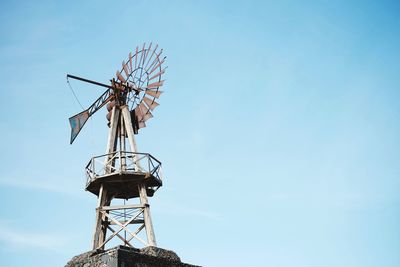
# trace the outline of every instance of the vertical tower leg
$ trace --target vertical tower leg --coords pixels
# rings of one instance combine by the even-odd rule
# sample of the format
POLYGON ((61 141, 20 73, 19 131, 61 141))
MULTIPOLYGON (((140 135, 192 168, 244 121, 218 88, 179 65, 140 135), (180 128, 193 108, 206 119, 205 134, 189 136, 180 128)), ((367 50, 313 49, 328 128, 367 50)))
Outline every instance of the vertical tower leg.
POLYGON ((104 249, 104 245, 100 247, 100 245, 104 242, 106 235, 107 225, 107 218, 103 215, 101 211, 102 207, 108 205, 109 202, 110 204, 110 200, 108 196, 106 188, 102 185, 101 186, 100 191, 98 199, 98 205, 96 211, 96 220, 94 232, 93 243, 93 249, 104 249))
POLYGON ((135 143, 134 136, 133 127, 132 125, 131 118, 129 110, 127 106, 122 106, 124 107, 121 107, 123 118, 129 141, 132 153, 133 152, 137 152, 136 141, 135 143))
POLYGON ((117 146, 117 142, 118 134, 117 136, 118 127, 118 123, 120 116, 120 111, 118 108, 114 107, 113 108, 110 120, 110 126, 108 138, 106 153, 107 154, 111 153, 116 151, 117 146))
POLYGON ((150 211, 150 206, 148 203, 146 188, 144 184, 143 183, 139 185, 139 192, 141 204, 144 206, 144 221, 146 232, 148 242, 149 246, 157 246, 151 218, 150 211))
MULTIPOLYGON (((96 211, 96 219, 94 232, 93 239, 93 249, 104 249, 104 245, 103 243, 106 237, 107 228, 108 220, 106 216, 100 210, 105 206, 110 205, 112 197, 108 195, 107 189, 101 183, 101 185, 98 197, 98 205, 96 211)), ((116 151, 117 142, 118 134, 118 121, 120 117, 120 110, 115 107, 112 109, 112 114, 110 122, 110 127, 106 152, 108 155, 105 160, 106 172, 112 172, 110 166, 115 166, 115 161, 110 159, 114 157, 112 153, 116 151)))
MULTIPOLYGON (((150 207, 148 203, 146 188, 145 184, 142 183, 138 186, 141 204, 144 206, 144 220, 147 238, 149 246, 156 246, 156 242, 155 237, 153 226, 150 213, 150 207)), ((135 144, 133 129, 129 110, 127 106, 121 107, 126 130, 131 148, 132 152, 137 152, 136 143, 135 144)), ((136 167, 140 169, 139 162, 136 167)))
POLYGON ((126 137, 125 134, 126 133, 124 120, 122 116, 119 117, 121 117, 120 120, 119 136, 120 144, 120 149, 121 163, 120 161, 121 166, 121 170, 124 171, 126 170, 126 158, 125 151, 126 153, 125 140, 126 137))

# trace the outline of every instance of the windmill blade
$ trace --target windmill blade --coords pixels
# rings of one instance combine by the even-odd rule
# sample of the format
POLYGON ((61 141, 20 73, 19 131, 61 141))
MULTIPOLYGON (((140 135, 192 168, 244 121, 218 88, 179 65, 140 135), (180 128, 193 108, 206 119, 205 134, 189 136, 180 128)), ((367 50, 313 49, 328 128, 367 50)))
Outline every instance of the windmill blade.
POLYGON ((145 128, 146 126, 145 122, 142 122, 142 121, 138 123, 139 127, 139 130, 141 128, 145 128))
POLYGON ((150 42, 150 44, 148 48, 146 50, 145 55, 143 61, 143 65, 144 67, 147 57, 151 50, 152 42, 150 42))
POLYGON ((157 107, 159 104, 153 100, 148 98, 145 95, 143 99, 143 100, 148 107, 149 107, 152 112, 156 106, 157 107))
POLYGON ((129 59, 130 71, 132 72, 133 71, 132 66, 132 54, 130 51, 129 55, 129 59))
POLYGON ((160 49, 160 51, 157 55, 156 53, 156 56, 149 66, 144 69, 146 69, 146 73, 147 72, 152 69, 155 64, 161 60, 159 59, 161 54, 162 54, 163 50, 164 49, 160 49))
POLYGON ((156 46, 147 62, 145 67, 144 68, 144 69, 148 69, 147 68, 152 59, 154 55, 155 53, 156 55, 156 51, 158 47, 158 44, 156 44, 156 46))
POLYGON ((123 60, 122 65, 123 69, 127 78, 129 77, 129 73, 128 69, 127 64, 126 65, 124 61, 123 60))
POLYGON ((163 64, 166 58, 165 56, 156 66, 152 68, 152 70, 147 74, 150 75, 158 68, 163 64))
POLYGON ((142 103, 144 102, 141 102, 138 107, 140 108, 143 118, 149 111, 149 109, 142 103))
POLYGON ((142 128, 146 127, 146 125, 143 118, 144 115, 140 107, 140 105, 139 105, 137 106, 136 106, 135 110, 135 114, 137 117, 138 123, 138 127, 139 129, 142 128))
POLYGON ((140 122, 144 114, 142 112, 139 106, 135 106, 137 107, 133 110, 135 110, 135 114, 138 118, 138 119, 140 122))
POLYGON ((138 118, 139 123, 140 122, 144 122, 153 117, 153 116, 147 107, 142 102, 135 108, 135 112, 138 118))
POLYGON ((137 67, 137 60, 138 50, 138 46, 136 47, 135 60, 135 70, 137 67))
POLYGON ((118 70, 116 73, 116 75, 118 79, 119 80, 124 83, 126 82, 126 80, 121 74, 118 70))
POLYGON ((157 91, 147 90, 146 89, 145 94, 149 95, 158 99, 163 92, 164 91, 157 91))
POLYGON ((149 78, 149 81, 153 80, 155 78, 160 76, 165 73, 166 66, 164 69, 153 76, 149 78))
POLYGON ((145 52, 145 48, 146 42, 145 44, 144 42, 143 47, 141 51, 141 54, 138 66, 139 68, 141 66, 142 62, 145 52))
POLYGON ((165 80, 160 80, 162 81, 157 82, 147 85, 147 87, 145 88, 150 89, 154 89, 159 87, 163 85, 164 81, 165 80))
POLYGON ((70 143, 71 145, 83 127, 90 116, 89 114, 89 110, 86 110, 73 116, 69 118, 69 122, 71 127, 71 132, 70 143))
POLYGON ((144 122, 153 117, 153 116, 150 112, 149 110, 144 116, 142 120, 144 122))

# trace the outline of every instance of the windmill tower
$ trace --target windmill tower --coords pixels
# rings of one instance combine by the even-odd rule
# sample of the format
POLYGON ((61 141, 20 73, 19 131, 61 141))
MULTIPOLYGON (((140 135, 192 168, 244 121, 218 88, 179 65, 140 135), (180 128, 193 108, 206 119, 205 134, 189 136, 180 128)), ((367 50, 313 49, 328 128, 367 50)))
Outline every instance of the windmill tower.
POLYGON ((148 48, 145 43, 141 48, 137 47, 135 53, 130 53, 128 59, 122 62, 122 69, 116 72, 116 77, 112 79, 109 85, 70 75, 66 77, 108 88, 87 110, 73 116, 69 120, 71 127, 71 136, 70 143, 72 144, 88 119, 104 105, 108 111, 107 117, 109 129, 106 152, 102 155, 93 157, 87 165, 86 170, 87 181, 86 190, 97 196, 98 200, 93 238, 93 250, 104 250, 106 245, 112 240, 119 239, 125 246, 134 247, 134 242, 146 246, 157 246, 150 211, 150 206, 148 200, 162 185, 161 162, 148 153, 142 153, 138 152, 134 136, 144 127, 147 120, 153 117, 151 112, 159 105, 156 101, 162 93, 159 89, 163 84, 162 77, 166 69, 162 66, 166 58, 162 56, 162 49, 158 50, 158 45, 153 46, 151 42, 148 48), (115 205, 117 199, 124 200, 123 204, 115 205), (133 204, 127 204, 126 201, 133 201, 133 204))

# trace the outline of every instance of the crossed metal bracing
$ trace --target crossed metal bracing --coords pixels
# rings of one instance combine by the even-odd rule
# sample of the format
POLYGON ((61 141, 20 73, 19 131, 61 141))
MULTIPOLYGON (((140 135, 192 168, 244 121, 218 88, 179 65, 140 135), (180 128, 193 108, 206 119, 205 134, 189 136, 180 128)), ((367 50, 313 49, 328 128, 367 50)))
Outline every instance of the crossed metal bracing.
POLYGON ((103 219, 104 226, 112 233, 101 243, 100 243, 96 249, 102 248, 110 241, 115 237, 118 237, 124 244, 128 246, 133 247, 132 241, 137 240, 145 246, 149 246, 150 244, 137 235, 145 228, 144 214, 146 206, 144 205, 125 205, 123 206, 103 206, 102 208, 98 208, 103 219), (121 233, 124 232, 124 235, 121 233))

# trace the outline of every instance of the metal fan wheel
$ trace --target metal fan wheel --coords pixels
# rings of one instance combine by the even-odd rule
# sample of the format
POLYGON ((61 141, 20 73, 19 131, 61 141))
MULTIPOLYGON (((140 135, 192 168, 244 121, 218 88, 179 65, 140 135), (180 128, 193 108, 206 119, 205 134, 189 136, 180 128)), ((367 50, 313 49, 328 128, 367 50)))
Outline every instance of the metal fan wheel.
POLYGON ((159 89, 163 84, 162 75, 164 74, 166 67, 162 68, 166 57, 161 57, 163 49, 157 50, 159 45, 152 46, 152 42, 147 48, 145 43, 142 48, 136 47, 136 50, 134 54, 130 53, 128 59, 122 62, 122 66, 121 70, 116 72, 117 80, 127 85, 130 89, 126 92, 125 103, 131 111, 134 110, 140 128, 146 127, 145 122, 152 117, 151 111, 159 105, 156 101, 162 93, 159 89))

